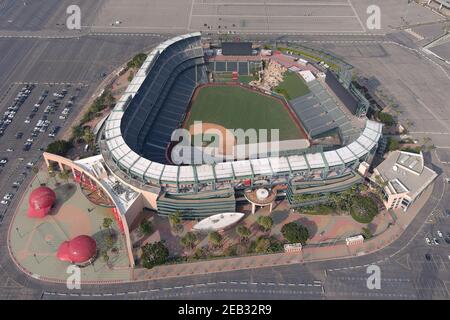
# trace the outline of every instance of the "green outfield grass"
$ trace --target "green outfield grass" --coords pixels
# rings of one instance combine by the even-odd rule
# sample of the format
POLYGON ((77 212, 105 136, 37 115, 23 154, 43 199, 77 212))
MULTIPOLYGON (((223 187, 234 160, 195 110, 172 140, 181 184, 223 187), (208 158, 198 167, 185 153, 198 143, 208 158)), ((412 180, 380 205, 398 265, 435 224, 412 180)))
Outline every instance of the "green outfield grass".
POLYGON ((301 131, 292 120, 283 104, 275 99, 251 91, 238 86, 209 86, 200 89, 195 100, 192 105, 189 116, 186 122, 187 129, 195 120, 217 124, 229 129, 235 129, 240 128, 246 130, 251 128, 260 129, 280 129, 280 140, 301 139, 305 137, 301 131))
POLYGON ((287 100, 291 100, 304 95, 310 92, 310 91, 306 83, 300 76, 293 72, 286 72, 283 80, 275 90, 277 93, 284 95, 287 100))

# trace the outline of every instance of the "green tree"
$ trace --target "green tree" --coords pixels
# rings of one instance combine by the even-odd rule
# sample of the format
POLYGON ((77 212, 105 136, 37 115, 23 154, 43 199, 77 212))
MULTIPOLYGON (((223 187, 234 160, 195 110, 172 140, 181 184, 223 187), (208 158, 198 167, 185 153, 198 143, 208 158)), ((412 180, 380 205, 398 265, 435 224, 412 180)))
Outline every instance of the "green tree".
POLYGON ((257 222, 264 231, 269 232, 273 225, 273 219, 269 216, 260 216, 259 218, 258 216, 257 222))
POLYGON ((114 244, 114 240, 111 233, 108 233, 104 235, 104 238, 103 236, 106 245, 106 249, 108 250, 112 248, 114 244))
POLYGON ((218 247, 221 245, 223 238, 221 234, 218 232, 217 231, 209 233, 208 238, 209 243, 214 247, 218 247))
POLYGON ((203 258, 206 257, 207 253, 208 253, 207 248, 200 247, 196 249, 193 256, 194 259, 198 260, 203 258))
POLYGON ((368 189, 367 185, 363 184, 360 184, 358 187, 358 189, 360 193, 364 193, 368 191, 368 189))
POLYGON ((136 69, 140 68, 144 61, 146 60, 147 56, 145 53, 138 53, 140 54, 136 54, 127 64, 127 67, 130 68, 136 68, 136 69))
POLYGON ((130 73, 127 79, 130 83, 132 81, 134 77, 134 74, 131 70, 130 73))
POLYGON ((224 249, 223 254, 226 256, 237 256, 238 252, 237 251, 237 246, 236 244, 228 246, 224 249))
POLYGON ((113 108, 116 102, 116 101, 110 90, 106 90, 104 94, 104 102, 107 107, 112 108, 113 108))
POLYGON ((103 220, 102 226, 106 229, 108 229, 108 230, 111 235, 111 228, 113 223, 113 219, 108 217, 105 217, 103 220))
POLYGON ((142 252, 141 256, 142 266, 148 269, 150 269, 157 265, 164 264, 167 260, 169 256, 169 250, 165 245, 164 241, 159 241, 154 243, 148 243, 142 247, 142 252))
POLYGON ((384 194, 383 192, 384 188, 388 185, 388 181, 384 181, 379 175, 374 175, 375 184, 371 184, 374 186, 375 192, 380 199, 382 199, 384 198, 384 194))
POLYGON ((153 229, 152 223, 149 220, 145 219, 140 223, 139 229, 142 234, 146 235, 150 235, 152 233, 153 229))
POLYGON ((67 171, 60 171, 58 175, 61 180, 65 180, 67 184, 68 181, 69 175, 69 173, 67 171))
POLYGON ((106 229, 112 228, 111 227, 113 223, 113 219, 108 217, 105 217, 103 220, 102 226, 106 229))
POLYGON ((353 203, 351 206, 350 213, 354 220, 361 223, 370 223, 373 219, 378 213, 378 207, 374 200, 369 197, 365 197, 358 195, 353 198, 353 203))
POLYGON ((364 238, 364 239, 368 239, 372 238, 373 234, 372 236, 372 233, 368 227, 363 227, 362 230, 362 234, 364 238))
POLYGON ((236 227, 236 232, 239 236, 240 237, 240 241, 245 240, 246 240, 250 237, 251 233, 250 229, 243 225, 240 225, 236 227))
POLYGON ((73 145, 69 142, 64 140, 56 140, 49 144, 46 149, 47 152, 62 156, 65 156, 70 149, 71 149, 73 145))
POLYGON ((87 128, 84 130, 83 139, 87 144, 92 145, 95 139, 95 137, 93 133, 90 128, 87 128))
POLYGON ((197 241, 197 237, 195 233, 191 232, 187 232, 180 240, 180 244, 185 248, 192 249, 196 243, 197 241))
POLYGON ((382 112, 378 112, 377 116, 380 121, 385 124, 391 126, 389 125, 393 125, 395 123, 394 118, 390 114, 382 112))
POLYGON ((285 239, 290 243, 300 243, 303 245, 305 244, 309 237, 309 232, 307 228, 294 222, 293 222, 285 224, 281 229, 281 232, 285 239))
POLYGON ((390 151, 394 151, 399 149, 400 145, 399 141, 391 137, 389 137, 388 142, 388 150, 390 151))
POLYGON ((71 140, 76 141, 80 138, 82 137, 84 131, 83 130, 82 126, 73 126, 72 129, 72 135, 71 140))
POLYGON ((358 190, 357 186, 352 186, 352 187, 342 192, 338 193, 335 194, 335 199, 337 207, 341 210, 345 211, 349 211, 351 206, 353 202, 353 198, 358 194, 358 190))
POLYGON ((267 253, 269 249, 271 244, 269 239, 265 237, 258 237, 258 238, 256 241, 255 252, 258 253, 267 253))
POLYGON ((108 264, 110 258, 107 252, 108 251, 104 251, 102 254, 102 259, 103 257, 104 262, 108 264))
POLYGON ((173 213, 169 215, 169 222, 171 226, 171 228, 175 231, 177 231, 181 223, 182 213, 182 212, 178 210, 173 213))

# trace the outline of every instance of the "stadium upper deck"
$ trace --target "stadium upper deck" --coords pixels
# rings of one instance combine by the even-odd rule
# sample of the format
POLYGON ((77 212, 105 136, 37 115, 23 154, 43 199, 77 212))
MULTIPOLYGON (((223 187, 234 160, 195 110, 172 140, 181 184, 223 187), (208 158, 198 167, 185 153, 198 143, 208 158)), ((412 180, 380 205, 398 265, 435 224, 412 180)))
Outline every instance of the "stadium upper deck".
POLYGON ((128 176, 141 182, 159 186, 165 184, 183 185, 190 184, 212 183, 270 176, 288 176, 305 175, 306 172, 321 171, 321 178, 326 179, 366 159, 375 150, 382 133, 382 125, 376 122, 367 120, 361 135, 353 142, 336 150, 298 155, 253 159, 219 163, 211 165, 207 164, 196 166, 178 166, 165 164, 164 156, 166 147, 170 140, 170 134, 176 127, 181 118, 183 106, 187 106, 190 91, 185 94, 182 102, 173 99, 173 103, 167 103, 173 94, 178 94, 178 81, 180 77, 188 77, 184 72, 189 69, 204 64, 200 41, 202 35, 198 32, 175 37, 164 42, 151 52, 108 118, 105 125, 102 151, 106 159, 112 159, 119 168, 128 176), (173 114, 167 113, 176 107, 178 117, 167 125, 162 124, 173 114), (161 114, 166 116, 158 119, 161 114))

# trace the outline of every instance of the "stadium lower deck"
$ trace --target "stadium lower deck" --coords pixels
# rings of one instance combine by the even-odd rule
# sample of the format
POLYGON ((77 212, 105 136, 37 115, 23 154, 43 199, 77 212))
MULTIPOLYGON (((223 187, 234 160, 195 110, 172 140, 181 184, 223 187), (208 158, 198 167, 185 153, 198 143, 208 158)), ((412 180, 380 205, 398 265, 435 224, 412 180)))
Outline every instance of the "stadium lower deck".
MULTIPOLYGON (((311 93, 290 103, 310 135, 336 129, 346 134, 348 144, 335 150, 323 151, 300 150, 295 154, 277 157, 269 157, 211 164, 175 166, 167 163, 166 152, 173 130, 179 127, 184 119, 187 107, 197 85, 207 83, 206 68, 200 33, 191 33, 165 41, 151 52, 106 121, 100 145, 104 159, 112 172, 120 171, 120 176, 143 188, 155 188, 161 192, 160 201, 172 202, 181 196, 187 204, 192 198, 198 203, 204 200, 216 197, 215 192, 236 190, 281 184, 301 186, 304 181, 306 186, 311 187, 324 185, 324 181, 331 186, 335 180, 338 186, 346 185, 344 176, 353 181, 359 164, 364 161, 370 162, 382 133, 382 125, 367 119, 363 130, 349 127, 350 121, 346 121, 325 91, 316 83, 310 84, 311 93), (191 198, 186 198, 182 194, 192 194, 191 198), (322 115, 322 119, 317 118, 317 114, 322 115)), ((169 205, 167 213, 174 208, 169 205)), ((225 192, 225 197, 230 197, 229 193, 225 192)), ((297 186, 290 191, 296 192, 297 186)))

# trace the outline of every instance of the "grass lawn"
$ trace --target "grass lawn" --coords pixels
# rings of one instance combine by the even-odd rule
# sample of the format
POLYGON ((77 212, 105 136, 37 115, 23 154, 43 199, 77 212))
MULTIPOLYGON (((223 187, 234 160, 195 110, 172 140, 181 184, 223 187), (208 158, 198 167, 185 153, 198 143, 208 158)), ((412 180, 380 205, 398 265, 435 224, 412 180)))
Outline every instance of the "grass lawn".
POLYGON ((285 96, 287 100, 291 100, 304 95, 310 92, 310 91, 304 80, 300 76, 293 72, 288 72, 285 73, 283 82, 280 83, 278 87, 275 88, 275 91, 285 96))
POLYGON ((217 124, 229 129, 236 129, 240 128, 246 130, 252 128, 257 130, 262 129, 279 129, 280 140, 300 139, 305 138, 302 133, 293 121, 282 103, 272 98, 251 91, 238 86, 209 86, 200 89, 196 98, 192 105, 189 117, 186 122, 187 129, 195 120, 217 124))

